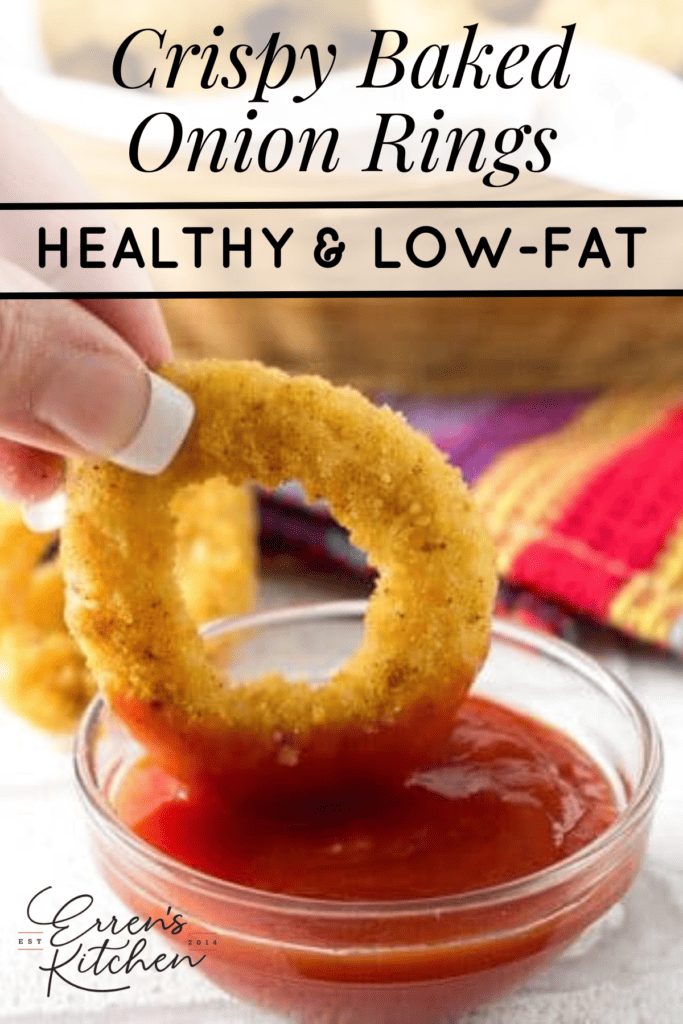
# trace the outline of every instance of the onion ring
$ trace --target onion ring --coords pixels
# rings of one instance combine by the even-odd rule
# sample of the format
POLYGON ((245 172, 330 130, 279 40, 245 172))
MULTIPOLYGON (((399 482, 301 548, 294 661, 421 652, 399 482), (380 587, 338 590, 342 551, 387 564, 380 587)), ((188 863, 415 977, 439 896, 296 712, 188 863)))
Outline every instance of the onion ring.
MULTIPOLYGON (((67 631, 64 619, 64 588, 59 556, 46 560, 45 552, 56 545, 57 533, 38 535, 25 526, 19 506, 0 501, 0 695, 9 707, 37 727, 55 733, 72 732, 96 688, 81 652, 67 631)), ((246 490, 232 487, 218 477, 208 487, 187 489, 175 499, 178 580, 190 615, 197 624, 227 614, 240 614, 252 608, 254 593, 254 531, 251 497, 246 490)))
POLYGON ((118 714, 164 768, 185 782, 242 781, 305 762, 312 780, 353 764, 360 772, 368 767, 363 751, 376 751, 384 735, 404 729, 406 763, 424 761, 425 731, 451 732, 453 715, 487 652, 495 579, 493 548, 461 477, 430 442, 387 408, 378 408, 351 388, 337 388, 317 377, 298 377, 255 363, 209 360, 168 365, 160 373, 192 396, 198 411, 185 443, 172 465, 157 478, 145 478, 110 464, 71 463, 68 474, 69 514, 62 541, 67 584, 67 620, 98 682, 118 714), (183 602, 173 572, 171 498, 184 487, 218 475, 237 485, 251 478, 271 487, 296 477, 311 500, 324 497, 355 543, 366 550, 380 574, 366 614, 364 639, 357 653, 320 689, 273 674, 250 682, 225 682, 213 666, 183 602))
POLYGON ((56 543, 57 534, 39 535, 26 528, 18 505, 0 501, 0 695, 13 710, 40 728, 57 733, 70 731, 95 691, 95 687, 86 669, 85 660, 66 630, 63 617, 63 582, 57 559, 45 560, 45 552, 56 543))

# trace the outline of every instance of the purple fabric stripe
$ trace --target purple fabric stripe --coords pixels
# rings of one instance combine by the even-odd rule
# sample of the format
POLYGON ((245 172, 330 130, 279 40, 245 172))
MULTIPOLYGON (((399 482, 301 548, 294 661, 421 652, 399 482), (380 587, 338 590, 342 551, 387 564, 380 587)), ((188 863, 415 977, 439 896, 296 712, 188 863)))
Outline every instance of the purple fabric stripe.
POLYGON ((387 404, 397 411, 401 412, 411 424, 431 437, 455 435, 460 429, 475 425, 497 409, 501 402, 499 397, 493 396, 477 399, 399 397, 395 395, 385 393, 374 397, 377 405, 387 404))
POLYGON ((532 440, 559 429, 583 410, 597 392, 592 391, 534 395, 502 399, 465 400, 409 399, 403 401, 389 398, 387 403, 404 414, 415 427, 429 434, 437 445, 446 453, 453 464, 460 466, 467 481, 472 482, 505 450, 532 440))

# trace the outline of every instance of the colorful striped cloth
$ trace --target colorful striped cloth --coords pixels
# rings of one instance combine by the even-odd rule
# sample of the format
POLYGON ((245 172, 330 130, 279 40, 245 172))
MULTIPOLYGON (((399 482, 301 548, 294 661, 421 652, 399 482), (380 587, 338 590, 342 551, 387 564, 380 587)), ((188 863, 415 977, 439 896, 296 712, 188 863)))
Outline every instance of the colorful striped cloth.
MULTIPOLYGON (((557 394, 471 401, 398 399, 381 395, 419 429, 428 432, 470 482, 497 547, 500 573, 507 585, 501 590, 502 607, 531 623, 567 635, 572 620, 558 609, 579 613, 639 639, 683 652, 683 398, 680 391, 645 389, 630 392, 557 394)), ((310 554, 310 525, 315 522, 318 533, 311 549, 361 575, 366 572, 362 558, 344 540, 321 508, 303 517, 294 531, 296 545, 310 554)), ((283 500, 294 511, 291 492, 285 492, 266 513, 266 522, 283 500)))

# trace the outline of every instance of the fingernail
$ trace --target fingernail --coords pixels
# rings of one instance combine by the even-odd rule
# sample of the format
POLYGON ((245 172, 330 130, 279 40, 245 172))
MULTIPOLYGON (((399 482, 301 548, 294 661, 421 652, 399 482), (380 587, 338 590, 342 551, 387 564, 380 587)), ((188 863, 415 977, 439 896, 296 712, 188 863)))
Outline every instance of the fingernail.
POLYGON ((53 368, 34 397, 33 410, 36 418, 56 430, 80 448, 94 455, 110 458, 133 438, 144 418, 149 401, 150 388, 146 366, 132 355, 104 351, 85 353, 66 350, 53 368))
POLYGON ((66 513, 66 497, 63 491, 57 491, 46 500, 22 504, 22 517, 27 527, 36 533, 46 533, 61 529, 64 524, 66 513))
POLYGON ((156 374, 149 372, 150 388, 148 407, 143 420, 134 438, 111 458, 119 466, 148 475, 155 475, 163 471, 171 462, 185 438, 194 417, 194 404, 187 394, 156 374))
POLYGON ((186 435, 194 414, 194 407, 190 398, 173 385, 147 370, 142 362, 116 353, 98 352, 74 354, 63 358, 46 381, 33 403, 36 418, 49 425, 87 452, 110 460, 128 469, 151 475, 159 473, 169 464, 186 435))

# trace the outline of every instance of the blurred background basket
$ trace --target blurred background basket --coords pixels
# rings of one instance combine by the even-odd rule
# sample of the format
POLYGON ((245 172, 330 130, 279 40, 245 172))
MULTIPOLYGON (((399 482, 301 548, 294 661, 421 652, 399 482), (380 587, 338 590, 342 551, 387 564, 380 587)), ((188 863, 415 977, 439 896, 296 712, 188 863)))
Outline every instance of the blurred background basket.
POLYGON ((511 393, 683 381, 683 299, 677 297, 561 298, 485 298, 243 299, 234 300, 168 299, 162 302, 177 349, 192 356, 223 355, 255 357, 293 371, 318 372, 338 382, 352 383, 365 390, 390 389, 396 391, 442 394, 511 393))

